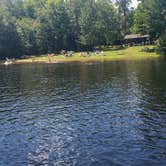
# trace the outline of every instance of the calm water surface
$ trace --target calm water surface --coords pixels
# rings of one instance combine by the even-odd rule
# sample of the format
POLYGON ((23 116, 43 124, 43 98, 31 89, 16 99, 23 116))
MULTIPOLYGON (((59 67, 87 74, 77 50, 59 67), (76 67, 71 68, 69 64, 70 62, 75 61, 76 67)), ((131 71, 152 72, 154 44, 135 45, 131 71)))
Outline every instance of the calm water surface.
POLYGON ((26 165, 31 166, 54 166, 130 166, 154 166, 159 165, 164 166, 166 163, 166 60, 145 60, 147 61, 125 62, 114 62, 94 64, 75 64, 33 65, 0 66, 0 166, 22 166, 26 165))

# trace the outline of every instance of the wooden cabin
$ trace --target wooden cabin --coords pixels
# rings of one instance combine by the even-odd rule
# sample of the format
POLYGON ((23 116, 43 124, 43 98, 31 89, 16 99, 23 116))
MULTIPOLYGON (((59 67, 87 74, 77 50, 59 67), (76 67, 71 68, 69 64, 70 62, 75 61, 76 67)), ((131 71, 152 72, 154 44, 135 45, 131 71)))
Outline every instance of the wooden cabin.
POLYGON ((132 45, 130 46, 135 45, 143 45, 150 44, 150 36, 148 35, 134 34, 129 34, 131 35, 126 35, 124 38, 124 43, 128 45, 132 45))

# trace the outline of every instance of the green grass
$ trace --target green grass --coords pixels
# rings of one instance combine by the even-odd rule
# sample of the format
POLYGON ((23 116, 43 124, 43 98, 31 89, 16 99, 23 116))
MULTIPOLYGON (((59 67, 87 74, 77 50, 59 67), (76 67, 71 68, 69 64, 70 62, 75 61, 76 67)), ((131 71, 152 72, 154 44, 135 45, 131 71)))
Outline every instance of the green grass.
MULTIPOLYGON (((140 52, 142 51, 140 50, 146 46, 134 46, 136 47, 131 47, 123 49, 117 49, 119 50, 113 49, 103 49, 104 51, 105 52, 101 55, 97 55, 93 53, 90 53, 90 57, 80 57, 80 53, 73 53, 75 54, 71 57, 66 57, 63 55, 53 56, 49 58, 47 55, 43 55, 31 58, 26 59, 22 59, 16 60, 16 63, 58 63, 77 62, 84 62, 103 61, 108 61, 127 60, 138 60, 152 58, 157 58, 161 56, 155 53, 140 52)), ((147 46, 150 48, 155 47, 153 46, 147 46)))

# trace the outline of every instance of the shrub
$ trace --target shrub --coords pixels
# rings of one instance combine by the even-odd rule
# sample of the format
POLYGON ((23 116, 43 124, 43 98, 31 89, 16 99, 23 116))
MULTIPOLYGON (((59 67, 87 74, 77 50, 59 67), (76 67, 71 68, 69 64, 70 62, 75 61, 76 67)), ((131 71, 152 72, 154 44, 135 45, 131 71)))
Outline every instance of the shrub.
POLYGON ((146 52, 150 53, 155 52, 155 48, 151 48, 145 47, 141 49, 142 52, 146 52))
POLYGON ((161 54, 166 55, 166 31, 165 29, 165 33, 156 41, 157 47, 156 51, 161 54))

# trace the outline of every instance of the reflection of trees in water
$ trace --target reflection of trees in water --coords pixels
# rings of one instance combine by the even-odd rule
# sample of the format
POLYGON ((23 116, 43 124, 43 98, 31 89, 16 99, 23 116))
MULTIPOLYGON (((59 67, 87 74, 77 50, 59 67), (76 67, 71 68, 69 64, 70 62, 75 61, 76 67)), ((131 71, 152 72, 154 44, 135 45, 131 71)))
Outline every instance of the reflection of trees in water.
POLYGON ((89 88, 93 88, 97 86, 97 84, 101 83, 103 80, 103 63, 95 64, 88 63, 86 64, 82 64, 79 69, 80 81, 81 90, 84 91, 89 88))
POLYGON ((164 72, 166 68, 164 64, 165 63, 163 63, 159 61, 145 61, 143 66, 142 67, 142 63, 138 63, 137 65, 133 67, 136 72, 137 77, 138 79, 138 83, 142 90, 140 97, 140 101, 138 109, 138 113, 142 122, 139 127, 140 134, 142 135, 144 139, 140 142, 142 145, 143 149, 147 149, 149 156, 146 157, 148 158, 152 158, 150 157, 161 159, 162 163, 163 162, 163 158, 165 155, 165 137, 164 135, 166 127, 165 125, 166 121, 165 122, 166 116, 165 112, 166 110, 166 102, 165 104, 166 98, 166 77, 164 72))

